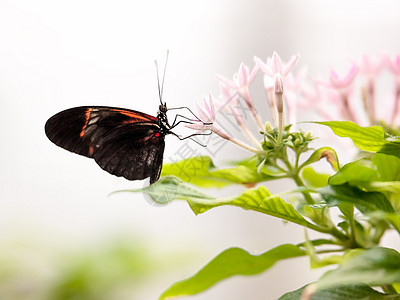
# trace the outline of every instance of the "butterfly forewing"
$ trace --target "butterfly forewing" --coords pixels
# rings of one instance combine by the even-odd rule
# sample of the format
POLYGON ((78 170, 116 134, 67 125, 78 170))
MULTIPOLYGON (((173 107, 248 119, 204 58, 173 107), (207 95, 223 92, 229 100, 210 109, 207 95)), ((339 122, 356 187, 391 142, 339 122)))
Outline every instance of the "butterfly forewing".
POLYGON ((117 176, 122 176, 130 180, 144 179, 150 176, 151 183, 157 180, 161 171, 164 147, 165 130, 160 130, 158 118, 138 111, 109 107, 95 106, 91 107, 87 106, 68 109, 57 114, 47 121, 45 127, 46 134, 51 141, 62 148, 81 155, 94 158, 101 168, 117 176))
POLYGON ((46 122, 45 129, 46 135, 52 142, 61 147, 72 152, 89 157, 93 156, 94 148, 98 142, 100 140, 111 131, 117 127, 129 124, 140 123, 157 123, 157 118, 140 112, 111 107, 104 107, 100 106, 90 107, 85 106, 68 109, 58 113, 52 117, 46 122))

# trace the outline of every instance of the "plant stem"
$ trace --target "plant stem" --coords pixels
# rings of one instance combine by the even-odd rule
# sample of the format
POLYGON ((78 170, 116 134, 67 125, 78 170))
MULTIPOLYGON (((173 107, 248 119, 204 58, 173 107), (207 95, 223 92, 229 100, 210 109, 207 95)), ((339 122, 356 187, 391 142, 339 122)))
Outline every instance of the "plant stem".
POLYGON ((273 117, 275 127, 278 127, 278 117, 276 105, 274 98, 274 96, 273 89, 267 89, 267 96, 270 107, 271 112, 273 117))
POLYGON ((247 136, 257 148, 261 149, 260 143, 255 137, 249 130, 243 122, 240 122, 240 126, 241 126, 244 132, 247 136))
POLYGON ((284 123, 283 106, 283 92, 275 92, 275 102, 277 107, 278 115, 278 131, 277 144, 279 145, 282 141, 282 135, 284 127, 284 123))
POLYGON ((263 154, 266 152, 260 149, 255 148, 244 143, 236 139, 231 137, 229 140, 230 141, 243 148, 256 154, 263 154))
MULTIPOLYGON (((292 174, 291 178, 293 179, 298 187, 305 187, 305 185, 304 183, 301 179, 298 174, 292 174)), ((304 194, 303 195, 308 204, 315 204, 315 202, 311 196, 310 193, 304 191, 300 193, 304 194)))
POLYGON ((343 249, 344 248, 340 249, 330 249, 317 251, 314 253, 318 254, 331 253, 342 252, 343 252, 347 249, 343 249))

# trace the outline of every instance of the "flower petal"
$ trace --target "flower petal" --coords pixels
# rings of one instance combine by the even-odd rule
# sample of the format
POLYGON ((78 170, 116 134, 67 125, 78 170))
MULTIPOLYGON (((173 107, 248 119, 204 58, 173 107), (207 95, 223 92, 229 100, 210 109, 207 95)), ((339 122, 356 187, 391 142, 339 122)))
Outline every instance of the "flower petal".
POLYGON ((215 111, 214 100, 212 95, 210 91, 209 96, 210 107, 211 117, 211 118, 214 123, 215 117, 215 111))
POLYGON ((249 83, 249 71, 248 67, 243 64, 245 63, 241 63, 237 74, 237 82, 238 86, 243 87, 241 86, 248 85, 249 83))
POLYGON ((259 68, 257 64, 253 67, 253 68, 249 76, 249 79, 248 80, 250 84, 254 79, 257 74, 259 68))
POLYGON ((267 75, 271 77, 273 77, 273 73, 272 72, 269 68, 268 65, 268 63, 264 63, 260 58, 256 57, 254 57, 254 60, 257 66, 267 75))
POLYGON ((283 66, 282 61, 279 55, 274 50, 271 61, 269 62, 271 63, 270 67, 273 72, 273 73, 277 73, 282 74, 282 72, 283 66))
POLYGON ((292 56, 288 63, 287 62, 283 68, 282 75, 285 76, 291 71, 296 64, 298 60, 299 56, 299 54, 297 54, 292 56))
POLYGON ((217 79, 218 79, 226 85, 232 88, 237 89, 238 87, 237 83, 231 80, 219 75, 216 75, 217 79))

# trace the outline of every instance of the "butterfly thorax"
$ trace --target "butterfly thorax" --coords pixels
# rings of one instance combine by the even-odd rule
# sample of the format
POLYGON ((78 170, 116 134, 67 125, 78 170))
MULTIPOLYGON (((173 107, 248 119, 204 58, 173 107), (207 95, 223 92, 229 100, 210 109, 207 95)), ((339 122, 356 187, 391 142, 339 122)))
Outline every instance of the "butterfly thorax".
POLYGON ((160 133, 164 134, 168 134, 170 131, 171 127, 168 122, 167 114, 166 113, 168 109, 167 108, 166 103, 159 105, 159 110, 157 114, 157 117, 159 121, 160 131, 160 133))

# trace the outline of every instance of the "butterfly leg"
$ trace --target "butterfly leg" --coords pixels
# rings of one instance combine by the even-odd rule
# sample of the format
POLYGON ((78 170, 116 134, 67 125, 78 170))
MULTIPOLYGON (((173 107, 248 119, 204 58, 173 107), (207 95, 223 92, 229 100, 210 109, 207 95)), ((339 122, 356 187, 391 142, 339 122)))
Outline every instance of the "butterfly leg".
POLYGON ((204 136, 205 135, 211 135, 212 133, 211 131, 207 133, 197 133, 193 134, 183 137, 182 137, 177 134, 173 132, 170 132, 174 135, 179 139, 182 140, 188 139, 188 138, 200 145, 200 146, 204 147, 208 146, 203 144, 202 144, 191 137, 202 135, 204 136))

